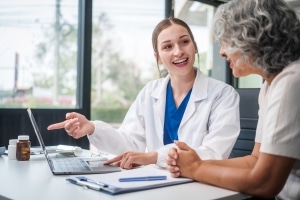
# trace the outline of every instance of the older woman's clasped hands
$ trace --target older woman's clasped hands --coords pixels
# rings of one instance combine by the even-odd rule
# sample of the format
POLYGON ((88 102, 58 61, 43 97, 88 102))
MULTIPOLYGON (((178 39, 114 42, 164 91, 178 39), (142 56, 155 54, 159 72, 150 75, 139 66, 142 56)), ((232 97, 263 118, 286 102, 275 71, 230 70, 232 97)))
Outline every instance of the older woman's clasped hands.
POLYGON ((190 178, 194 179, 194 172, 199 169, 200 165, 201 165, 202 161, 196 152, 196 151, 189 147, 186 143, 178 141, 175 141, 176 147, 171 149, 168 154, 167 157, 167 167, 172 176, 173 177, 177 177, 181 176, 190 178))

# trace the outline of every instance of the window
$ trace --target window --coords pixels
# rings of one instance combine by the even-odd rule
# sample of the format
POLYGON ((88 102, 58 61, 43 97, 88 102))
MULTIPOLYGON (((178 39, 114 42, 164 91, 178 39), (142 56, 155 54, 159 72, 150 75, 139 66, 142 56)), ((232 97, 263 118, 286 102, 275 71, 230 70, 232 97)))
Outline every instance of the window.
POLYGON ((1 60, 0 67, 0 108, 21 108, 25 107, 40 108, 75 108, 77 103, 76 101, 77 83, 77 47, 78 13, 78 2, 73 0, 48 0, 38 1, 34 0, 25 2, 21 0, 2 0, 0 3, 0 10, 1 14, 0 23, 0 56, 1 60))
POLYGON ((238 88, 260 88, 262 86, 263 82, 263 80, 261 76, 257 75, 248 75, 250 76, 242 77, 238 78, 238 88))
POLYGON ((212 23, 213 16, 214 10, 214 6, 209 5, 194 1, 179 0, 175 0, 174 16, 183 20, 189 25, 193 33, 198 48, 199 60, 195 60, 195 66, 201 69, 202 72, 208 76, 212 76, 212 71, 214 66, 212 61, 213 55, 213 37, 210 31, 212 23))
POLYGON ((164 1, 158 0, 126 0, 116 0, 112 1, 104 0, 93 1, 93 24, 92 57, 92 80, 91 103, 91 118, 100 120, 117 125, 122 121, 129 107, 136 97, 141 88, 149 81, 159 77, 152 47, 152 32, 157 23, 164 18, 164 1))

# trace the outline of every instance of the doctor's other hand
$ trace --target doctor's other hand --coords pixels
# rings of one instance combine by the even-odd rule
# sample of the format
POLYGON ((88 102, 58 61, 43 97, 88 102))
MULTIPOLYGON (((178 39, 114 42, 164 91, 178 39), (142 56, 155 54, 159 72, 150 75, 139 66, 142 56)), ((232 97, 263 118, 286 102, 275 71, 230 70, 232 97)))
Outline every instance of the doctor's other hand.
POLYGON ((188 146, 185 142, 175 141, 176 147, 169 150, 166 161, 167 163, 167 168, 169 172, 170 172, 172 177, 178 177, 180 176, 194 179, 194 174, 202 163, 202 161, 199 157, 196 151, 188 146))
POLYGON ((66 119, 65 121, 49 125, 47 128, 49 130, 59 129, 64 128, 67 133, 74 138, 79 138, 89 134, 90 136, 94 131, 95 127, 93 123, 88 120, 84 115, 74 112, 70 113, 67 113, 66 115, 66 119))
POLYGON ((157 161, 157 152, 146 152, 148 153, 142 152, 126 152, 124 153, 119 155, 111 159, 104 162, 103 164, 108 165, 112 164, 116 166, 120 167, 124 169, 131 169, 142 165, 155 164, 157 161))

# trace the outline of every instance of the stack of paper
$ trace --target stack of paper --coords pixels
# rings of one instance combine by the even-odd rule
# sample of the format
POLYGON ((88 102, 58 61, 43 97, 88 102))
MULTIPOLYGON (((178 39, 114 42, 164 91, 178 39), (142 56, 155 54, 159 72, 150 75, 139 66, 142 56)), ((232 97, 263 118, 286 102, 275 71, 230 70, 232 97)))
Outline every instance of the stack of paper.
POLYGON ((128 170, 123 170, 119 172, 110 173, 106 174, 97 174, 82 176, 72 176, 66 180, 77 185, 84 186, 88 188, 101 191, 106 192, 110 194, 118 194, 137 191, 142 190, 155 188, 162 187, 191 182, 194 180, 186 178, 175 178, 171 177, 170 173, 165 169, 160 168, 155 165, 148 165, 134 169, 128 170), (163 180, 154 180, 152 179, 144 180, 134 179, 140 177, 163 177, 166 176, 163 180), (129 179, 129 181, 120 181, 120 179, 125 179, 129 179))

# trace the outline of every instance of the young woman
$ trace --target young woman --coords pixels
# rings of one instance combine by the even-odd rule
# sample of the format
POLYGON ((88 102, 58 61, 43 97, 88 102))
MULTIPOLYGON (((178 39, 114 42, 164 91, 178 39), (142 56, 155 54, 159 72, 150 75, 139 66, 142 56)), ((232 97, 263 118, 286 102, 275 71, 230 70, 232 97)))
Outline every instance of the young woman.
POLYGON ((221 45, 220 54, 225 57, 230 64, 234 76, 239 77, 251 74, 259 74, 264 80, 259 97, 259 117, 254 148, 252 154, 248 156, 220 161, 212 160, 205 160, 185 143, 176 141, 177 148, 170 149, 167 159, 168 169, 174 177, 182 176, 192 178, 198 181, 207 183, 259 197, 282 199, 286 200, 293 199, 300 199, 300 93, 300 22, 295 12, 282 0, 232 0, 218 8, 215 19, 215 34, 221 45))
POLYGON ((110 160, 106 164, 114 163, 123 168, 129 169, 137 165, 157 164, 162 167, 166 167, 165 159, 170 148, 174 145, 173 141, 178 139, 184 141, 197 151, 199 155, 205 159, 227 159, 239 134, 239 97, 235 90, 230 86, 222 82, 204 76, 199 69, 194 67, 195 56, 197 48, 192 32, 186 23, 179 19, 171 18, 162 20, 155 28, 152 37, 154 52, 158 65, 164 66, 168 73, 167 77, 149 82, 140 92, 128 111, 119 129, 114 128, 103 121, 89 121, 82 115, 78 113, 67 113, 66 121, 48 126, 48 130, 64 128, 71 137, 78 138, 87 135, 89 142, 102 151, 120 155, 110 160))

